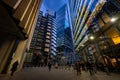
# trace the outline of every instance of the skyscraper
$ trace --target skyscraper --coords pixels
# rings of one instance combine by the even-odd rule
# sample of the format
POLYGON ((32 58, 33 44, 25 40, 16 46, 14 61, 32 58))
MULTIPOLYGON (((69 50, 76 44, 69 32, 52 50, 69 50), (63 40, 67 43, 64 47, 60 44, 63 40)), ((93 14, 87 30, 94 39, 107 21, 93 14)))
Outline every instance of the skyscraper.
POLYGON ((120 30, 119 25, 118 27, 120 16, 119 18, 120 12, 119 14, 120 9, 119 4, 120 6, 120 1, 118 0, 76 0, 72 0, 69 2, 71 9, 70 7, 71 11, 72 21, 74 37, 75 48, 78 54, 80 54, 83 56, 83 60, 86 62, 90 60, 96 63, 103 63, 101 64, 107 66, 108 69, 113 70, 113 67, 120 67, 119 64, 120 60, 120 51, 119 53, 120 45, 120 38, 119 34, 120 30), (115 64, 117 65, 114 65, 115 64))
POLYGON ((49 12, 45 14, 45 15, 44 17, 42 10, 41 12, 40 10, 39 15, 36 26, 32 40, 30 50, 31 53, 40 55, 40 58, 44 60, 46 63, 47 61, 48 60, 46 59, 51 58, 56 55, 56 20, 55 22, 56 18, 55 20, 56 16, 56 13, 53 14, 49 12))
POLYGON ((72 60, 71 56, 73 53, 74 52, 73 47, 73 41, 71 31, 70 17, 68 16, 70 16, 69 13, 67 4, 66 4, 64 5, 56 12, 57 14, 57 20, 56 18, 57 22, 56 21, 57 25, 57 50, 58 54, 60 54, 66 57, 68 62, 68 59, 70 63, 71 58, 72 60))
POLYGON ((22 68, 23 64, 24 58, 29 49, 29 47, 32 37, 36 22, 39 10, 40 4, 41 4, 41 0, 0 0, 0 73, 9 73, 12 65, 15 61, 19 61, 18 70, 22 68))
MULTIPOLYGON (((119 29, 120 29, 118 25, 119 23, 120 16, 118 15, 120 15, 119 10, 120 12, 120 9, 118 5, 120 5, 120 1, 114 0, 107 0, 103 6, 102 5, 100 2, 99 5, 100 5, 102 9, 100 10, 99 11, 94 17, 90 23, 90 25, 88 27, 88 34, 91 34, 94 38, 93 40, 89 40, 89 43, 86 44, 84 48, 83 46, 82 49, 81 48, 80 53, 82 53, 86 54, 86 58, 87 56, 89 61, 89 59, 91 60, 92 58, 94 62, 98 63, 102 63, 102 64, 107 66, 108 69, 113 70, 117 68, 116 67, 119 67, 120 51, 119 52, 120 46, 120 36, 119 31, 120 33, 119 29), (92 56, 91 58, 88 56, 92 56), (115 64, 117 65, 114 65, 115 64)), ((118 68, 117 69, 119 70, 118 68)))
POLYGON ((71 0, 69 1, 70 9, 70 10, 72 22, 74 38, 74 42, 75 50, 78 51, 79 51, 79 48, 88 40, 88 36, 87 33, 88 27, 90 24, 90 23, 96 14, 101 8, 105 2, 105 0, 71 0), (101 5, 98 4, 101 3, 101 5))

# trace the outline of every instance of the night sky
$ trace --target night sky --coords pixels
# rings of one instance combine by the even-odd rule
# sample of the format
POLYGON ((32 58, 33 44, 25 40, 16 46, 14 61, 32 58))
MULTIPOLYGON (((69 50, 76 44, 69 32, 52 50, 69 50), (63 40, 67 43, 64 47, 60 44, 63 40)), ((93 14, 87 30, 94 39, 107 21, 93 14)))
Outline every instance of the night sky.
POLYGON ((56 11, 63 5, 68 1, 66 0, 43 0, 43 2, 40 10, 46 12, 46 10, 56 11))

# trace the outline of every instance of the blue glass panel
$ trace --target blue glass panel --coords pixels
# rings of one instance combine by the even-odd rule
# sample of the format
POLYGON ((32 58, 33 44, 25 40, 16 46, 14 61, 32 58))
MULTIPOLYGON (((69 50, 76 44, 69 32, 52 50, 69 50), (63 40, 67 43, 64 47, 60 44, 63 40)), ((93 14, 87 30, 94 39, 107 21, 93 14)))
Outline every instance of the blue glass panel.
POLYGON ((94 0, 94 1, 91 7, 90 6, 90 11, 93 12, 94 8, 95 8, 97 3, 98 3, 98 0, 94 0))

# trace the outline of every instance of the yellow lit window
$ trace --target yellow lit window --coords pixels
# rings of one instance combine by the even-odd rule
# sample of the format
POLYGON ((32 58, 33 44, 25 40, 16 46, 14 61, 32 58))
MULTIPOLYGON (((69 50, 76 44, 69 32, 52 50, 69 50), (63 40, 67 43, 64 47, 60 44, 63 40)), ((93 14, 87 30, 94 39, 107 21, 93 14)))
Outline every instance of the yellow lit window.
POLYGON ((45 37, 49 39, 50 37, 51 36, 47 36, 45 37))
POLYGON ((120 42, 120 37, 114 37, 116 38, 112 38, 112 39, 114 43, 115 44, 119 44, 120 42))
POLYGON ((50 32, 45 33, 48 35, 50 35, 50 32))
POLYGON ((44 50, 45 52, 49 52, 49 48, 45 48, 44 50))

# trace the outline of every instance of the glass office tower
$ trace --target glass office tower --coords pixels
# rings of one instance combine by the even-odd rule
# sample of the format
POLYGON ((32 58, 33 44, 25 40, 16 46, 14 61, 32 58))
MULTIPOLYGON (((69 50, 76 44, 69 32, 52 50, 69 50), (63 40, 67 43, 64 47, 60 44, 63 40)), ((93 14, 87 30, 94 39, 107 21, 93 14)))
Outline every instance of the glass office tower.
POLYGON ((98 64, 100 63, 103 65, 107 66, 108 69, 112 71, 112 70, 120 68, 120 63, 119 65, 120 59, 120 50, 119 52, 120 46, 120 38, 119 34, 120 30, 119 25, 119 18, 120 12, 119 14, 120 9, 119 4, 120 6, 120 1, 118 0, 73 0, 75 1, 71 0, 70 1, 69 3, 71 8, 70 7, 72 21, 74 38, 75 48, 78 53, 82 55, 84 59, 82 59, 86 62, 90 60, 98 64), (92 36, 95 38, 91 40, 90 37, 92 36))
POLYGON ((90 24, 89 24, 92 20, 96 14, 101 8, 105 2, 105 0, 71 0, 69 1, 70 9, 70 10, 72 22, 74 38, 74 42, 75 50, 78 51, 79 51, 79 49, 88 39, 87 33, 88 27, 90 24), (100 3, 101 5, 98 4, 100 3), (96 10, 97 9, 99 10, 96 10))
POLYGON ((69 14, 68 7, 66 3, 65 5, 64 5, 56 12, 57 14, 56 21, 57 19, 57 48, 58 54, 60 54, 65 57, 65 59, 68 61, 66 62, 71 62, 72 58, 73 50, 73 43, 71 31, 70 19, 69 14))

